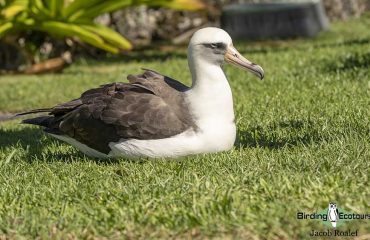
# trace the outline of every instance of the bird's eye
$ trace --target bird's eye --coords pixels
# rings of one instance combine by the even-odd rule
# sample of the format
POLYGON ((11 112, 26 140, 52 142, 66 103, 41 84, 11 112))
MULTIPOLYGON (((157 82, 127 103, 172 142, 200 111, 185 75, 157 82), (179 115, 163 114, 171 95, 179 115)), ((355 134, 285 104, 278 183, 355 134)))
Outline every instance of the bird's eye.
POLYGON ((215 43, 204 43, 203 46, 204 46, 211 49, 226 49, 226 45, 225 44, 220 42, 221 43, 217 43, 217 42, 215 43))

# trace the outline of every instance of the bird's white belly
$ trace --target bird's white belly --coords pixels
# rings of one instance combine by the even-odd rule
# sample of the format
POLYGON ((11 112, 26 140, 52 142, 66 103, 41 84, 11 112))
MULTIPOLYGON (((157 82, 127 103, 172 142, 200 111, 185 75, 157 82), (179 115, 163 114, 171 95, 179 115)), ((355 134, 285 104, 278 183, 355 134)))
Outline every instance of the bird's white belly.
POLYGON ((231 149, 235 141, 236 129, 234 122, 226 125, 218 125, 218 128, 214 128, 215 126, 210 125, 206 128, 201 129, 198 131, 189 130, 185 132, 169 138, 150 140, 141 140, 133 139, 127 140, 123 139, 116 143, 110 143, 109 145, 112 150, 109 154, 110 157, 141 157, 141 156, 154 158, 163 157, 178 157, 195 154, 224 151, 231 149))

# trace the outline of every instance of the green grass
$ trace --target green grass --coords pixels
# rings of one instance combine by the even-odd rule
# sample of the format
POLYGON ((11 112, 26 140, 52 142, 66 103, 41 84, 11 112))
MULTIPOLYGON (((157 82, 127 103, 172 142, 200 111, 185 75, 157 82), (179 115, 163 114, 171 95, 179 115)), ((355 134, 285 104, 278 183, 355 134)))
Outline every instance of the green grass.
MULTIPOLYGON (((149 160, 131 161, 124 159, 100 161, 89 158, 67 145, 44 135, 40 129, 22 125, 17 121, 0 123, 0 236, 17 239, 26 238, 104 238, 201 238, 205 237, 251 239, 307 239, 312 229, 325 230, 326 226, 314 220, 298 221, 296 215, 297 211, 313 212, 325 209, 330 201, 337 202, 338 206, 350 212, 370 213, 370 142, 369 106, 370 101, 370 16, 361 19, 332 25, 332 30, 314 39, 272 42, 238 43, 237 46, 245 56, 264 67, 267 76, 263 81, 227 65, 226 72, 233 90, 238 129, 238 139, 233 150, 223 153, 194 156, 176 160, 149 160)), ((190 75, 186 69, 186 57, 183 48, 173 52, 146 51, 132 54, 128 59, 113 59, 102 61, 82 60, 59 75, 29 76, 0 76, 0 112, 13 112, 40 107, 47 107, 79 96, 82 91, 104 83, 123 80, 128 73, 141 73, 140 67, 151 68, 189 84, 190 75)), ((357 220, 348 223, 339 229, 358 229, 361 236, 370 232, 369 221, 357 220)))

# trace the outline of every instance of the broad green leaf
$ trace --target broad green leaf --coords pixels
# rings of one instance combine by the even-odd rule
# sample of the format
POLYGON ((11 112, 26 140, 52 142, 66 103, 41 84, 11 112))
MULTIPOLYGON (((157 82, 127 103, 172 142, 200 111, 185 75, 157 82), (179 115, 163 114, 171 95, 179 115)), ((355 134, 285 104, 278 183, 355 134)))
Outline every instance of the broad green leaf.
POLYGON ((15 16, 19 13, 25 10, 27 10, 26 9, 28 5, 28 0, 15 0, 10 4, 6 4, 2 10, 0 10, 0 15, 1 15, 6 18, 4 19, 9 19, 15 16))
POLYGON ((62 14, 64 18, 69 18, 77 12, 88 9, 102 2, 102 0, 74 0, 65 7, 63 9, 62 14))
POLYGON ((30 8, 32 13, 34 14, 34 18, 41 19, 49 19, 50 17, 50 11, 46 7, 43 2, 42 0, 29 0, 29 4, 28 8, 30 8))
POLYGON ((135 0, 133 1, 135 5, 144 4, 152 6, 157 6, 170 8, 180 10, 200 10, 205 8, 206 6, 204 2, 200 0, 135 0))
POLYGON ((14 24, 10 22, 3 23, 3 25, 0 21, 0 38, 7 34, 10 30, 11 31, 14 26, 14 24))
POLYGON ((90 44, 94 46, 116 54, 120 51, 118 48, 110 44, 105 42, 100 36, 80 26, 75 24, 59 22, 51 21, 46 21, 35 27, 39 30, 51 33, 60 37, 77 37, 83 41, 90 44))
POLYGON ((109 0, 105 1, 100 1, 102 2, 94 5, 89 8, 80 9, 70 16, 69 20, 71 21, 75 21, 82 18, 87 19, 93 19, 105 13, 112 12, 129 6, 132 5, 131 1, 127 0, 109 0))
MULTIPOLYGON (((159 6, 175 9, 180 10, 190 10, 192 11, 204 9, 207 6, 200 0, 174 0, 170 1, 157 1, 163 3, 159 3, 159 6)), ((151 5, 156 5, 156 1, 149 1, 148 4, 151 5)))
POLYGON ((50 12, 50 16, 55 17, 60 17, 60 13, 62 10, 64 6, 64 0, 44 0, 45 5, 48 9, 50 12))
POLYGON ((6 8, 1 11, 1 15, 3 15, 5 19, 9 19, 13 17, 22 11, 24 11, 26 8, 26 6, 22 5, 12 5, 6 8))
POLYGON ((109 28, 102 25, 96 24, 92 25, 81 25, 81 27, 82 27, 92 32, 93 32, 101 37, 106 41, 119 48, 124 50, 128 50, 132 49, 132 44, 121 35, 113 30, 109 28))
MULTIPOLYGON (((73 13, 68 13, 69 19, 71 21, 75 21, 79 19, 92 19, 102 14, 119 10, 129 6, 139 5, 144 4, 152 6, 159 6, 171 8, 181 10, 199 10, 205 8, 205 4, 200 0, 135 0, 107 0, 105 1, 99 1, 94 5, 90 5, 84 8, 80 8, 73 13)), ((84 1, 86 0, 79 0, 84 1)))

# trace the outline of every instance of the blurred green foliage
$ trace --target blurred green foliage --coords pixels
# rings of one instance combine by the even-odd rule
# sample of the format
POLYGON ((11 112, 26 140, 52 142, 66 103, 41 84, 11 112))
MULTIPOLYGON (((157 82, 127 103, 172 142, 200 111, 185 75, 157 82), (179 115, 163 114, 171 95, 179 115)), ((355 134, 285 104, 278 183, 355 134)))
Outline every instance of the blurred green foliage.
POLYGON ((102 14, 112 12, 127 7, 144 4, 152 6, 159 6, 177 9, 192 10, 198 10, 205 7, 200 0, 103 0, 0 0, 0 39, 5 36, 11 34, 20 34, 26 31, 38 31, 45 32, 54 37, 62 38, 65 37, 77 37, 82 41, 112 53, 117 53, 121 50, 128 50, 132 48, 131 43, 118 33, 108 27, 94 22, 94 19, 102 14))

